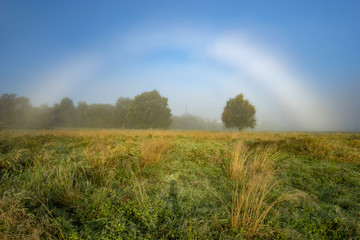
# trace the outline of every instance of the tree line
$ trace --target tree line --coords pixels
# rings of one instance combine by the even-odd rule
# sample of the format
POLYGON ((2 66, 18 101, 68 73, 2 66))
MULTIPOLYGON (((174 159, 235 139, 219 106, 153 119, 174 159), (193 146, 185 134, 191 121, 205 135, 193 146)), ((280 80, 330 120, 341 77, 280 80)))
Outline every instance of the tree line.
POLYGON ((78 128, 131 128, 138 129, 161 128, 165 129, 170 127, 174 129, 193 130, 224 130, 224 125, 228 128, 237 128, 240 132, 246 128, 254 128, 256 123, 255 115, 256 111, 254 107, 241 93, 234 98, 230 98, 227 102, 222 115, 222 123, 214 121, 209 121, 193 115, 187 114, 180 116, 172 116, 171 111, 168 106, 168 99, 161 96, 157 90, 144 92, 134 97, 134 99, 126 98, 118 98, 115 105, 109 104, 88 104, 83 101, 79 102, 76 107, 71 99, 65 98, 51 107, 46 104, 36 107, 32 106, 29 98, 25 97, 17 97, 16 94, 3 94, 0 99, 0 128, 61 128, 65 127, 78 128))
POLYGON ((82 100, 75 106, 72 100, 68 98, 63 98, 60 102, 55 104, 50 108, 47 104, 43 104, 39 107, 32 106, 29 98, 25 97, 17 97, 16 94, 3 94, 0 99, 0 124, 2 128, 55 128, 68 127, 91 128, 136 128, 140 129, 151 128, 168 128, 171 123, 171 111, 168 106, 168 99, 160 95, 158 91, 154 90, 149 92, 144 92, 138 95, 133 99, 127 98, 118 98, 115 105, 109 104, 88 104, 82 100))

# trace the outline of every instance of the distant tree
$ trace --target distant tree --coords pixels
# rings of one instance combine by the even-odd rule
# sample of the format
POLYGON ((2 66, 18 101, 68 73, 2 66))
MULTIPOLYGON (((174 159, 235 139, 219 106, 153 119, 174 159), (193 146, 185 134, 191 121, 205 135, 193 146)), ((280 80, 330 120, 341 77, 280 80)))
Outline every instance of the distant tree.
POLYGON ((128 120, 127 122, 126 116, 128 113, 130 106, 133 101, 134 100, 132 100, 128 98, 119 98, 116 103, 115 108, 115 116, 114 123, 115 127, 125 128, 129 127, 128 120))
POLYGON ((87 103, 82 101, 78 103, 76 110, 75 120, 77 128, 78 127, 88 127, 89 121, 89 107, 87 103))
POLYGON ((110 128, 114 127, 113 123, 114 115, 114 106, 110 104, 90 104, 88 110, 88 126, 86 127, 95 128, 110 128))
POLYGON ((16 94, 3 94, 0 99, 0 122, 6 127, 14 127, 19 128, 28 127, 30 122, 30 116, 32 108, 31 104, 29 99, 25 97, 16 97, 16 94))
POLYGON ((14 118, 13 122, 14 126, 19 127, 28 127, 29 125, 32 106, 29 99, 26 97, 19 97, 15 99, 14 104, 14 118))
POLYGON ((226 105, 222 114, 222 120, 227 128, 231 128, 236 127, 240 131, 246 128, 254 128, 256 124, 256 120, 255 115, 256 111, 254 106, 246 99, 245 100, 243 94, 238 94, 235 98, 231 98, 227 101, 226 105))
POLYGON ((131 104, 126 118, 131 126, 131 127, 144 129, 147 128, 168 128, 171 123, 171 111, 168 107, 168 99, 161 96, 157 90, 154 90, 149 92, 145 92, 139 95, 137 95, 131 104))
POLYGON ((3 94, 0 99, 0 120, 2 123, 4 127, 11 127, 14 125, 15 115, 15 108, 16 94, 3 94))
POLYGON ((49 116, 50 122, 49 127, 63 127, 64 125, 64 123, 61 116, 60 115, 60 107, 58 103, 56 103, 51 107, 49 109, 49 116))
POLYGON ((59 106, 59 115, 60 125, 62 126, 69 127, 73 127, 75 124, 75 114, 76 110, 72 100, 68 98, 63 98, 60 103, 59 106))
POLYGON ((51 127, 51 126, 54 121, 54 112, 53 108, 50 108, 46 103, 41 105, 40 106, 39 108, 35 108, 33 109, 35 117, 34 118, 32 126, 38 128, 47 128, 51 127))

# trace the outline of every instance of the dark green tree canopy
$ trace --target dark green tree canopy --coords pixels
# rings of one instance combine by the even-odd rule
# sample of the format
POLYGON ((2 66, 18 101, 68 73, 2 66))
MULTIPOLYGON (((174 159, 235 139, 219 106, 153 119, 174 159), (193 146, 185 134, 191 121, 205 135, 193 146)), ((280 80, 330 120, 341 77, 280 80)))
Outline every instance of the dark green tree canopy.
POLYGON ((222 120, 225 125, 225 127, 230 128, 236 127, 237 128, 241 131, 246 128, 254 128, 256 124, 256 120, 255 115, 256 111, 254 106, 246 99, 245 100, 243 94, 239 94, 234 98, 230 98, 227 102, 222 115, 222 120))
POLYGON ((171 111, 168 106, 168 99, 161 96, 157 90, 154 90, 149 92, 145 92, 135 97, 130 106, 126 118, 131 126, 135 128, 168 128, 171 123, 171 111))

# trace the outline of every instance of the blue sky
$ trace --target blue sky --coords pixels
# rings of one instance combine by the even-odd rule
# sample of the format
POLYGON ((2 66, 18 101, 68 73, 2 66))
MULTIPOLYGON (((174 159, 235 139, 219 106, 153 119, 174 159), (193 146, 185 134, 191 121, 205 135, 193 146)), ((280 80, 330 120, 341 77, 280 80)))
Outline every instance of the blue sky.
POLYGON ((46 102, 51 105, 68 96, 75 102, 84 101, 90 103, 115 103, 118 97, 133 97, 142 92, 156 89, 168 99, 173 114, 180 115, 186 111, 210 119, 220 119, 223 108, 229 98, 242 93, 256 106, 258 122, 270 122, 280 129, 303 130, 350 130, 359 129, 360 57, 360 1, 157 1, 15 1, 5 0, 0 2, 0 94, 11 93, 29 97, 35 106, 46 102))

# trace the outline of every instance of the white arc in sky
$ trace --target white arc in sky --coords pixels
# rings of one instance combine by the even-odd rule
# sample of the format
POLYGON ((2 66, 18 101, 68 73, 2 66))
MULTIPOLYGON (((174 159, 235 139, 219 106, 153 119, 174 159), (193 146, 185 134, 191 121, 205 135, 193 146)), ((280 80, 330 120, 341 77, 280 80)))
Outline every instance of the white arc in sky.
POLYGON ((241 34, 233 34, 219 38, 211 48, 210 51, 213 56, 219 60, 236 68, 241 75, 245 75, 251 79, 257 81, 268 93, 272 95, 290 118, 289 120, 296 122, 298 130, 312 128, 310 129, 325 130, 331 127, 332 123, 330 122, 333 118, 325 105, 321 104, 321 100, 313 93, 311 88, 306 86, 304 79, 292 70, 290 66, 278 56, 262 46, 256 44, 241 34))

